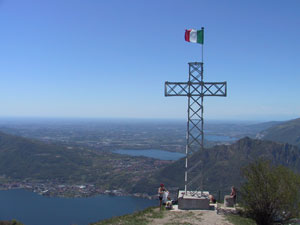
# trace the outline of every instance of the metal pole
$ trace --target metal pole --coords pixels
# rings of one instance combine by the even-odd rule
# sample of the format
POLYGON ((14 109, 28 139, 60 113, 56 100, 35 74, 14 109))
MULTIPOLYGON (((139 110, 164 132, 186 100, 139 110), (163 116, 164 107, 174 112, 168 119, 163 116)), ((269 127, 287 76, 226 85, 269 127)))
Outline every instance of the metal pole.
POLYGON ((185 171, 185 195, 187 195, 187 179, 188 173, 187 175, 188 169, 188 157, 189 147, 190 129, 189 125, 190 121, 190 90, 191 70, 189 65, 189 74, 188 91, 188 108, 187 112, 188 116, 187 124, 186 143, 186 154, 185 171))
POLYGON ((205 149, 204 148, 204 121, 203 117, 204 109, 203 104, 204 96, 203 91, 204 87, 202 86, 204 86, 203 79, 203 63, 202 61, 201 68, 201 106, 202 110, 201 111, 201 129, 202 133, 201 138, 201 150, 205 149))
MULTIPOLYGON (((185 167, 185 195, 187 195, 187 178, 188 162, 188 156, 189 140, 189 108, 188 111, 188 116, 187 125, 186 140, 186 152, 185 167)), ((188 98, 188 105, 190 102, 190 98, 188 98)))
POLYGON ((202 64, 203 62, 203 43, 202 45, 202 64))
POLYGON ((204 41, 204 27, 201 28, 203 33, 203 38, 202 51, 202 64, 204 62, 203 55, 204 41))
MULTIPOLYGON (((202 56, 201 73, 201 109, 202 107, 201 114, 201 129, 202 133, 201 138, 201 151, 205 150, 204 149, 204 119, 203 115, 204 111, 203 102, 204 98, 203 89, 204 84, 203 80, 204 72, 203 73, 204 66, 203 68, 204 60, 204 27, 202 27, 203 37, 202 52, 202 56)), ((203 167, 202 167, 200 172, 201 174, 201 188, 203 191, 203 167)))

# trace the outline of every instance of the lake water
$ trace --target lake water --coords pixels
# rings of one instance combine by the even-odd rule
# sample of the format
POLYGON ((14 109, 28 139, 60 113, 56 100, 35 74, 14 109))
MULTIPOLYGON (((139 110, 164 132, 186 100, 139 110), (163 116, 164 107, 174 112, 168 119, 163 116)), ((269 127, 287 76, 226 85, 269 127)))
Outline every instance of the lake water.
POLYGON ((112 151, 115 153, 128 155, 133 156, 143 156, 157 159, 164 160, 177 160, 183 157, 185 157, 185 154, 181 153, 158 150, 149 149, 147 150, 118 150, 112 151))
POLYGON ((39 195, 32 192, 20 189, 16 189, 14 190, 0 191, 0 220, 7 220, 16 219, 25 224, 26 225, 69 225, 73 224, 80 225, 87 225, 92 222, 96 222, 104 219, 126 214, 152 206, 156 205, 158 201, 132 197, 108 196, 104 195, 86 198, 51 198, 39 195))
MULTIPOLYGON (((133 156, 143 156, 157 159, 164 160, 177 160, 183 157, 185 157, 185 154, 176 152, 172 152, 160 150, 153 149, 141 150, 133 150, 121 149, 119 150, 114 150, 113 152, 115 153, 128 155, 133 156)), ((205 139, 211 141, 222 141, 227 142, 236 140, 237 139, 230 137, 226 136, 214 135, 210 134, 205 136, 205 139)))
POLYGON ((211 141, 222 141, 226 142, 229 141, 227 142, 238 140, 235 138, 227 136, 215 135, 211 134, 207 134, 206 136, 205 134, 205 139, 211 141))

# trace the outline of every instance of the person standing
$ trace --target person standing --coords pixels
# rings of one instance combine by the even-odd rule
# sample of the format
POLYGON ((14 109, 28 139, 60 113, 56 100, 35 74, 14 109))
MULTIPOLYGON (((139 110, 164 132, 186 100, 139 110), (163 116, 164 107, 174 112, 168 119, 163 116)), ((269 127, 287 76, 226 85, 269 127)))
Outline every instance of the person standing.
POLYGON ((161 209, 163 197, 165 192, 168 192, 165 187, 164 184, 160 184, 160 187, 158 189, 159 203, 160 209, 161 209))

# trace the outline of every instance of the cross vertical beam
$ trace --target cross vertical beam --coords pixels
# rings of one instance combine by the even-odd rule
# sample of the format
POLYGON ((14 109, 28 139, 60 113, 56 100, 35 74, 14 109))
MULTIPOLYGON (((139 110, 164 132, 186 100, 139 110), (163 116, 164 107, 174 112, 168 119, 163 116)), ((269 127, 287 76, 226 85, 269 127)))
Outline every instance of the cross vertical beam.
POLYGON ((201 95, 203 91, 203 75, 203 63, 189 63, 189 79, 188 83, 189 87, 188 102, 188 122, 187 120, 188 125, 187 134, 187 144, 186 142, 188 152, 186 152, 185 181, 185 192, 187 193, 187 189, 189 185, 189 191, 198 187, 190 187, 198 180, 191 179, 190 178, 188 182, 188 173, 191 173, 194 167, 188 167, 188 154, 196 151, 203 148, 204 144, 203 125, 204 125, 203 120, 203 95, 201 95), (200 95, 193 95, 194 91, 200 89, 200 94, 200 95), (197 86, 192 85, 195 83, 197 86), (200 84, 199 87, 196 83, 200 84))
POLYGON ((197 183, 198 179, 203 177, 201 170, 200 173, 191 173, 201 162, 201 160, 190 166, 188 163, 188 158, 191 153, 199 150, 203 150, 204 144, 204 127, 203 108, 203 104, 204 96, 218 96, 227 97, 227 82, 203 82, 203 62, 188 62, 189 68, 189 77, 188 82, 165 82, 165 96, 188 96, 188 111, 187 109, 188 117, 187 123, 186 146, 185 173, 185 192, 186 194, 189 188, 189 191, 196 191, 199 187, 199 183, 197 183), (192 174, 194 177, 188 178, 188 174, 192 174))

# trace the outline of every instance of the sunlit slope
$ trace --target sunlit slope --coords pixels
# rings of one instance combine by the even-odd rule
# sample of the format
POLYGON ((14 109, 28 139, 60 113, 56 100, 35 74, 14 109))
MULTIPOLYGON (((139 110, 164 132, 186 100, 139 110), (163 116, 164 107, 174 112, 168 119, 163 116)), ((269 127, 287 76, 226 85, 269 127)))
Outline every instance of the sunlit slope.
POLYGON ((266 140, 270 140, 283 143, 288 143, 300 147, 300 118, 299 118, 297 119, 296 119, 281 123, 277 125, 271 127, 261 132, 256 136, 259 138, 261 138, 266 140))

